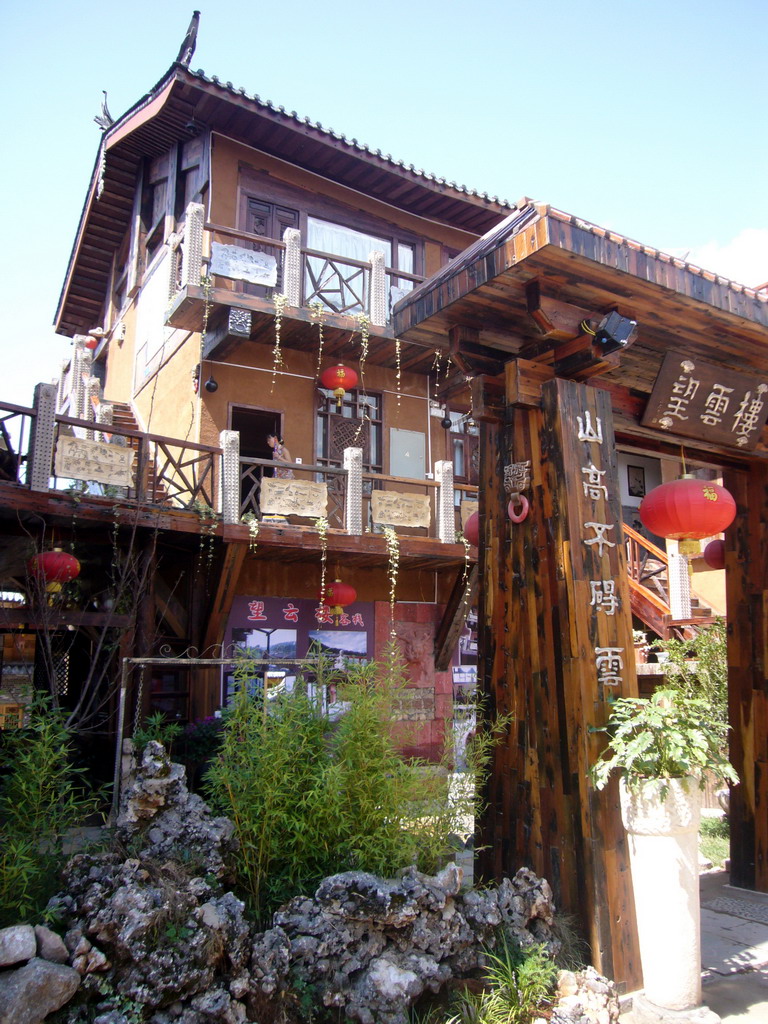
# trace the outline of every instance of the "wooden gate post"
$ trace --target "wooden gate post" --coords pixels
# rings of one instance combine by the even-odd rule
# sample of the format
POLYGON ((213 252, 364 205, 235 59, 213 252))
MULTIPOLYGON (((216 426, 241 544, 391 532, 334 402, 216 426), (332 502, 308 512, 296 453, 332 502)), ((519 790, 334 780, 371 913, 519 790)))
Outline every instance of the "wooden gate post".
POLYGON ((731 885, 768 892, 768 696, 768 467, 756 461, 745 470, 725 469, 724 483, 737 502, 737 517, 726 533, 726 593, 728 617, 728 636, 727 640, 730 737, 730 759, 741 780, 739 785, 731 789, 729 814, 731 837, 731 885))
POLYGON ((487 794, 489 809, 480 829, 479 875, 487 878, 511 875, 525 864, 550 881, 558 908, 577 914, 592 946, 592 961, 601 972, 632 990, 642 985, 626 839, 621 821, 616 784, 598 794, 588 781, 588 770, 606 743, 602 734, 590 731, 606 722, 609 696, 635 696, 637 691, 616 456, 610 397, 602 391, 569 381, 553 380, 541 386, 541 407, 528 399, 506 409, 506 424, 481 422, 479 674, 493 710, 515 713, 508 741, 496 748, 487 794), (507 522, 500 464, 531 460, 530 512, 523 523, 507 522))

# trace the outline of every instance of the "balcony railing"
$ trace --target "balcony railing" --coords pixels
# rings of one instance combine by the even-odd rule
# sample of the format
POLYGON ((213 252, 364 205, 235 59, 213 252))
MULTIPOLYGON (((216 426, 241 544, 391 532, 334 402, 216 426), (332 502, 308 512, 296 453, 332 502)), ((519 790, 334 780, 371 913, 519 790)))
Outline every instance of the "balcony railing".
MULTIPOLYGON (((240 457, 238 432, 222 431, 220 447, 200 444, 93 419, 66 416, 56 412, 57 390, 54 385, 39 385, 34 408, 0 404, 0 472, 0 479, 41 492, 56 490, 181 511, 209 512, 230 524, 240 523, 244 514, 252 512, 261 517, 260 494, 266 472, 271 473, 275 465, 271 460, 240 457)), ((346 449, 344 468, 288 463, 299 486, 303 480, 326 484, 325 516, 330 527, 356 535, 382 526, 381 512, 377 521, 372 510, 373 492, 389 492, 388 497, 407 504, 414 494, 429 495, 424 526, 394 519, 395 527, 454 543, 456 532, 452 465, 448 462, 435 463, 435 479, 423 481, 362 472, 362 449, 346 449)))
POLYGON ((279 292, 286 296, 288 306, 308 306, 319 301, 328 312, 340 315, 368 314, 373 326, 384 326, 388 323, 394 303, 424 277, 386 266, 383 252, 372 251, 367 262, 302 246, 299 230, 287 227, 282 239, 271 238, 204 221, 203 206, 191 203, 187 210, 183 235, 174 252, 171 282, 172 296, 187 286, 200 286, 201 280, 209 279, 213 285, 236 289, 236 294, 270 297, 279 292))

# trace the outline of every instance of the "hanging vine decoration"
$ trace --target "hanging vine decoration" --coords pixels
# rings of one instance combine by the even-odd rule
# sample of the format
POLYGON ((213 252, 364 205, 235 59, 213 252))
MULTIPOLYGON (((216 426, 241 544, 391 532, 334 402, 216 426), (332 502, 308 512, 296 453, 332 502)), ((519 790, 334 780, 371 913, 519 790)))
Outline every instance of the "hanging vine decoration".
POLYGON ((436 348, 432 368, 435 372, 435 393, 439 392, 440 382, 440 377, 442 366, 441 355, 440 351, 436 348))
POLYGON ((215 543, 214 545, 220 515, 204 501, 195 498, 191 508, 197 513, 200 521, 200 540, 199 563, 205 558, 205 569, 206 589, 209 580, 214 557, 215 543))
POLYGON ((327 542, 328 520, 324 517, 319 517, 314 523, 320 539, 321 549, 321 571, 320 594, 320 603, 323 604, 325 600, 327 571, 327 542))
POLYGON ((396 371, 397 408, 400 409, 401 399, 401 342, 399 338, 395 338, 396 371))
POLYGON ((463 607, 465 615, 469 612, 469 589, 467 585, 469 576, 470 562, 470 544, 466 537, 462 533, 459 538, 464 546, 464 567, 462 576, 463 598, 463 607))
POLYGON ((254 511, 247 511, 241 518, 241 522, 247 525, 249 533, 249 549, 252 553, 256 551, 260 527, 260 521, 254 511))
POLYGON ((212 307, 211 295, 213 282, 211 274, 201 275, 201 284, 203 288, 204 306, 204 310, 201 337, 201 362, 202 360, 202 350, 204 339, 208 329, 209 318, 212 307))
POLYGON ((365 364, 368 354, 370 331, 371 321, 367 314, 361 312, 355 316, 360 329, 361 339, 360 376, 361 388, 365 391, 364 378, 364 372, 365 364))
POLYGON ((390 625, 390 635, 392 639, 396 639, 395 620, 396 589, 398 576, 400 551, 399 550, 399 541, 393 526, 385 525, 383 530, 388 552, 388 568, 387 572, 389 583, 390 625))
POLYGON ((281 329, 282 321, 287 302, 287 298, 285 294, 279 293, 275 293, 273 297, 275 309, 275 341, 273 351, 273 363, 270 393, 274 391, 277 372, 282 368, 284 364, 281 346, 281 329))
POLYGON ((320 375, 322 357, 323 353, 324 337, 323 329, 326 312, 324 305, 320 300, 316 300, 309 304, 311 320, 317 324, 319 344, 317 361, 316 378, 320 375))

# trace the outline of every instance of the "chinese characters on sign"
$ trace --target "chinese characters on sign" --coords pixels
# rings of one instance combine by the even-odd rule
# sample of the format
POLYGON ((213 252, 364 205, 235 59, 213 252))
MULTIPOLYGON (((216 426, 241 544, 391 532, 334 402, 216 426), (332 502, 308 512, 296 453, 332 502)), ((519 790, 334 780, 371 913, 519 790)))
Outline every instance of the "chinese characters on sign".
MULTIPOLYGON (((363 614, 358 612, 351 615, 345 612, 335 620, 329 608, 324 605, 318 605, 314 611, 314 618, 317 623, 344 626, 354 625, 365 629, 365 623, 363 614)), ((249 600, 246 622, 266 622, 276 618, 274 610, 271 616, 265 613, 265 600, 249 600)), ((280 608, 277 614, 281 621, 294 624, 298 622, 300 610, 294 603, 289 601, 280 608)))
POLYGON ((664 360, 642 420, 643 425, 686 436, 717 442, 747 450, 756 446, 768 417, 768 381, 698 359, 694 360, 669 353, 664 360))
MULTIPOLYGON (((598 559, 603 560, 617 544, 615 537, 615 524, 600 521, 604 516, 609 495, 607 484, 603 482, 607 472, 599 467, 602 460, 603 432, 601 419, 585 410, 583 414, 576 417, 578 426, 577 435, 578 440, 589 444, 590 458, 586 465, 580 466, 584 499, 591 504, 593 514, 591 518, 583 522, 582 542, 596 553, 598 559)), ((615 580, 608 564, 605 568, 606 574, 596 579, 589 579, 590 605, 595 616, 614 617, 621 606, 615 580)), ((598 682, 603 687, 619 687, 622 682, 624 646, 594 646, 595 666, 598 682)))

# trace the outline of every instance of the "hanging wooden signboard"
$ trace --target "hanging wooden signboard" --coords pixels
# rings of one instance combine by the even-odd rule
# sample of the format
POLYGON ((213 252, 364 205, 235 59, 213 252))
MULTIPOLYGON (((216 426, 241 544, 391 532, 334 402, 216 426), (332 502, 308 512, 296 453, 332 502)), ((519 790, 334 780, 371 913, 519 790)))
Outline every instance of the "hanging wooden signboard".
POLYGON ((670 433, 750 450, 756 446, 768 418, 768 379, 744 373, 680 353, 668 353, 663 362, 642 420, 642 424, 670 433))

